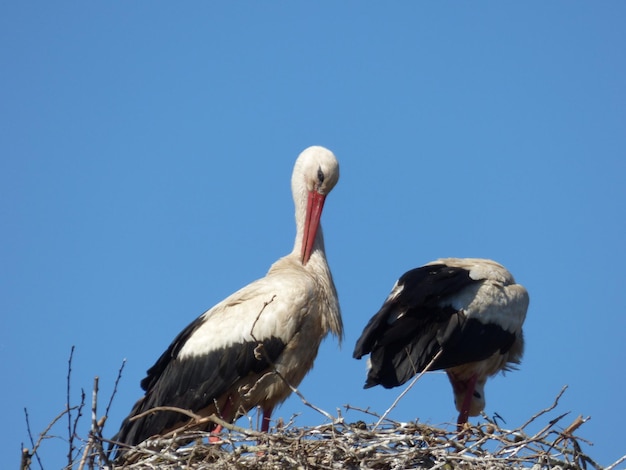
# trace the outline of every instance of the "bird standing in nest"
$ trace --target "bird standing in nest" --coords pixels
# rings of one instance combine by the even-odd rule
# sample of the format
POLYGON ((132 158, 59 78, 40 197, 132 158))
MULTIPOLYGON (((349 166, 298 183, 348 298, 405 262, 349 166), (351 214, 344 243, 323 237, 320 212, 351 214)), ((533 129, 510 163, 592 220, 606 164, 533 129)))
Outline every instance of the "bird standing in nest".
MULTIPOLYGON (((268 431, 272 410, 290 395, 292 386, 297 386, 312 367, 322 339, 331 332, 341 340, 343 328, 335 286, 326 259, 320 220, 325 199, 339 179, 339 165, 333 153, 323 147, 315 146, 303 151, 296 161, 291 181, 296 217, 296 236, 293 251, 273 264, 266 276, 244 287, 201 315, 180 333, 147 373, 141 384, 145 394, 135 405, 113 440, 118 447, 118 454, 122 454, 124 446, 134 446, 151 437, 163 435, 191 422, 189 417, 173 411, 161 411, 145 414, 148 410, 165 406, 181 408, 203 417, 214 414, 231 423, 257 405, 263 410, 261 431, 268 431)), ((203 427, 217 431, 214 424, 208 423, 203 427)))
POLYGON ((381 308, 370 320, 356 344, 353 355, 356 360, 370 353, 365 389, 381 384, 385 388, 398 387, 430 365, 429 370, 445 370, 452 385, 456 407, 459 412, 457 423, 462 426, 472 416, 478 415, 485 407, 485 384, 487 379, 501 371, 510 370, 520 363, 524 346, 522 328, 529 302, 528 293, 502 265, 488 259, 460 258, 444 258, 404 273, 397 282, 381 308))

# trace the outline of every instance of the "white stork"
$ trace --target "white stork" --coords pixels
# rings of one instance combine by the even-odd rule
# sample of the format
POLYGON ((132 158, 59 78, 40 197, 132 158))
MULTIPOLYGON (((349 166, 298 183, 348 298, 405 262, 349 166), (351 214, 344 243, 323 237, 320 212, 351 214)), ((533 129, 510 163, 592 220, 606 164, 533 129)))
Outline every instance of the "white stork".
POLYGON ((488 377, 513 368, 520 363, 524 345, 522 328, 530 299, 525 288, 515 282, 513 276, 501 265, 488 259, 471 259, 446 258, 437 260, 403 274, 396 283, 381 308, 370 320, 356 344, 353 356, 357 359, 370 353, 365 389, 379 384, 386 388, 400 386, 432 363, 428 370, 445 370, 452 385, 456 407, 459 411, 458 424, 466 423, 469 416, 477 416, 485 407, 484 387, 488 377))
POLYGON ((262 431, 267 432, 273 408, 285 400, 291 392, 288 385, 297 386, 312 367, 321 341, 330 331, 341 341, 343 333, 342 321, 335 286, 326 260, 320 219, 325 199, 339 179, 339 165, 333 153, 323 147, 313 146, 303 151, 296 161, 291 182, 295 206, 296 236, 293 251, 273 264, 266 276, 237 291, 204 313, 183 330, 150 369, 141 384, 145 394, 135 405, 113 440, 118 443, 118 454, 123 453, 123 444, 135 445, 153 436, 162 435, 187 423, 189 419, 176 412, 160 411, 132 420, 136 416, 155 407, 168 406, 181 408, 202 416, 215 414, 231 423, 257 405, 263 412, 262 431))

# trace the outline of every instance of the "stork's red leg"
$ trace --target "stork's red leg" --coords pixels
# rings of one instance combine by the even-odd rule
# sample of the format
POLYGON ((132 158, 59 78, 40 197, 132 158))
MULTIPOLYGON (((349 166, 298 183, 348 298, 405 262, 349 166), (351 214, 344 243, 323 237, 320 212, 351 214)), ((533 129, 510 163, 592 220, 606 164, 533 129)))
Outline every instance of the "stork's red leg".
MULTIPOLYGON (((269 426, 273 409, 273 407, 271 407, 263 409, 263 414, 261 426, 261 432, 267 433, 269 429, 269 426)), ((265 451, 259 451, 258 453, 257 451, 257 456, 261 457, 265 455, 265 451)), ((261 439, 259 439, 258 443, 261 443, 261 439)))
POLYGON ((272 410, 273 412, 273 407, 268 408, 263 410, 263 414, 261 430, 263 432, 268 432, 271 418, 272 410))
POLYGON ((465 383, 466 387, 464 399, 461 408, 457 422, 459 426, 467 422, 469 416, 469 412, 473 396, 475 391, 475 387, 477 379, 477 375, 473 374, 467 382, 465 383))
MULTIPOLYGON (((217 424, 213 429, 209 438, 209 443, 215 443, 220 442, 219 434, 220 434, 223 428, 221 424, 217 424)), ((226 400, 222 410, 220 412, 221 418, 226 420, 226 417, 229 413, 232 406, 230 395, 226 400)))

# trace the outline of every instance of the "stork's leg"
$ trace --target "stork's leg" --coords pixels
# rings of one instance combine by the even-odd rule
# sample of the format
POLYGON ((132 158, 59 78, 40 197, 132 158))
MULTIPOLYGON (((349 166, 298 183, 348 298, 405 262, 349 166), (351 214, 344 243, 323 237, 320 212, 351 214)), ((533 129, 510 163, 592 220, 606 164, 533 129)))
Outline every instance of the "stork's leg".
POLYGON ((263 415, 262 422, 261 431, 266 433, 268 432, 271 418, 272 410, 273 412, 273 407, 263 409, 263 415))
MULTIPOLYGON (((224 427, 218 423, 213 429, 209 438, 209 443, 216 443, 220 441, 219 435, 224 427)), ((226 415, 227 417, 230 412, 232 405, 231 399, 229 395, 226 400, 222 410, 220 412, 220 417, 225 420, 227 420, 226 415)))
POLYGON ((461 408, 458 418, 457 423, 460 426, 468 421, 469 413, 470 408, 474 394, 477 378, 477 374, 473 374, 470 378, 465 384, 466 388, 465 390, 465 394, 461 408))
MULTIPOLYGON (((273 412, 273 407, 263 408, 263 415, 261 425, 261 432, 266 433, 268 432, 271 418, 272 410, 273 412)), ((257 454, 258 457, 261 457, 265 455, 265 451, 258 451, 257 454)), ((262 440, 260 437, 257 443, 261 444, 262 440)))
POLYGON ((219 436, 222 430, 222 426, 221 425, 217 425, 211 432, 210 436, 209 437, 209 442, 212 443, 219 443, 221 440, 219 436))

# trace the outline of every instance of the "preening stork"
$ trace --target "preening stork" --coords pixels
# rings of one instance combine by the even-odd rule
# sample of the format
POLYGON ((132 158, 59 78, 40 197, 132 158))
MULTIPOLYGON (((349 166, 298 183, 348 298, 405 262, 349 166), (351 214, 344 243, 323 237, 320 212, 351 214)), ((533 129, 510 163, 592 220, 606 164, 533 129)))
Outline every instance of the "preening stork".
POLYGON ((259 406, 263 412, 262 431, 268 431, 272 409, 287 398, 291 391, 288 385, 297 386, 312 367, 321 341, 330 332, 341 341, 343 330, 336 290, 326 259, 320 219, 326 197, 339 179, 339 165, 333 153, 323 147, 313 146, 303 151, 296 161, 291 182, 295 206, 296 236, 293 251, 273 264, 266 276, 246 286, 205 312, 182 331, 148 371, 140 385, 146 393, 135 405, 113 440, 121 444, 118 453, 122 453, 124 445, 136 445, 153 436, 163 435, 189 422, 189 418, 172 411, 160 411, 132 420, 138 415, 156 407, 169 406, 181 408, 202 416, 215 414, 228 422, 233 422, 252 408, 259 406))
POLYGON ((452 385, 456 407, 459 411, 458 424, 466 423, 469 416, 477 416, 485 407, 484 387, 487 379, 501 371, 510 370, 520 363, 524 345, 522 328, 529 302, 528 293, 501 264, 486 259, 472 259, 444 258, 404 273, 396 283, 381 308, 370 320, 356 344, 353 356, 357 359, 370 353, 365 389, 379 384, 386 388, 402 385, 433 362, 428 370, 445 370, 452 385))

